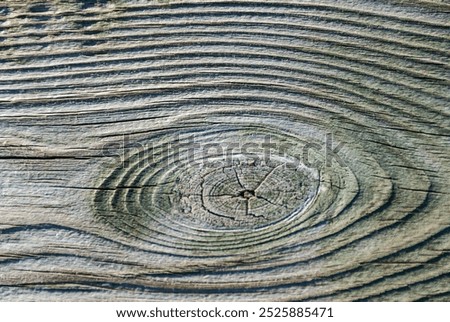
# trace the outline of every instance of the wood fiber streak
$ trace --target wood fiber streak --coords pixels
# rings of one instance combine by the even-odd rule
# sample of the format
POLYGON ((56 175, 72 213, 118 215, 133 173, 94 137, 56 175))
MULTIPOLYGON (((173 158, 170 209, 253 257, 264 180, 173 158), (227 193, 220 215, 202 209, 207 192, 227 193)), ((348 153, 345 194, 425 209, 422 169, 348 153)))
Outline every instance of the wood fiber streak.
POLYGON ((450 5, 445 1, 314 1, 192 0, 176 1, 74 0, 68 1, 0 0, 0 301, 98 301, 158 300, 181 301, 213 300, 218 301, 257 300, 264 301, 450 301, 450 5))

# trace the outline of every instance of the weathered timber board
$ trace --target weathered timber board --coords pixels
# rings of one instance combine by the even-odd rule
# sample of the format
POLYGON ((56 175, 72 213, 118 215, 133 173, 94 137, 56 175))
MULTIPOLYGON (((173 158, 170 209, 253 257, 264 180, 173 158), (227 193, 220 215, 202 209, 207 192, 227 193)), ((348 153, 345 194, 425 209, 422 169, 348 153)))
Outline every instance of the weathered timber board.
POLYGON ((113 1, 20 1, 0 0, 0 300, 109 301, 135 300, 450 301, 450 93, 449 89, 450 39, 450 4, 446 1, 250 1, 113 1))

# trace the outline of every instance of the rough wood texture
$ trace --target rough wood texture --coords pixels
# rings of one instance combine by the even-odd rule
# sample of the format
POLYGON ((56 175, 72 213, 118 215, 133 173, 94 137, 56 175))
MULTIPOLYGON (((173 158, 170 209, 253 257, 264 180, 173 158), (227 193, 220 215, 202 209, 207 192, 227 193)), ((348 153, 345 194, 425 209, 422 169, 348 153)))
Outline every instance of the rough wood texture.
POLYGON ((291 300, 450 301, 450 134, 449 109, 450 5, 445 1, 148 1, 0 1, 0 300, 291 300), (271 139, 270 160, 260 158, 266 137, 271 139), (226 159, 223 148, 238 145, 233 161, 226 159))

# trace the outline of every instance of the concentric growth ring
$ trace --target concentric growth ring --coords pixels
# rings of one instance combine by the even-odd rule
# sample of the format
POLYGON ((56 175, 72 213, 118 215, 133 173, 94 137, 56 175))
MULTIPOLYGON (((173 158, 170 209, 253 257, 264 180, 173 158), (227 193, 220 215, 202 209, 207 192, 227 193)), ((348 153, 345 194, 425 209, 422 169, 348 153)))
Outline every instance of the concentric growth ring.
MULTIPOLYGON (((164 130, 157 134, 129 147, 130 152, 122 162, 122 166, 110 173, 98 191, 95 201, 100 218, 128 236, 144 240, 150 249, 156 246, 159 251, 189 255, 203 252, 210 255, 251 254, 255 247, 276 247, 290 239, 283 239, 293 233, 304 236, 304 242, 312 228, 321 226, 338 216, 340 224, 352 219, 340 210, 350 206, 361 188, 368 192, 372 189, 378 191, 378 200, 372 200, 371 205, 381 204, 390 195, 391 187, 390 181, 381 179, 376 182, 366 182, 356 179, 359 171, 383 173, 382 169, 362 151, 357 152, 367 159, 362 169, 351 169, 352 161, 343 159, 327 160, 326 142, 291 131, 287 132, 268 124, 250 125, 246 124, 201 126, 180 132, 164 130)), ((296 128, 313 133, 319 133, 318 128, 307 124, 301 126, 298 119, 296 128)), ((315 235, 313 239, 320 236, 320 230, 314 229, 315 235)), ((369 206, 362 203, 358 208, 362 210, 369 206)), ((228 124, 232 124, 233 118, 227 115, 228 124)), ((325 131, 320 137, 325 140, 325 131)), ((195 121, 191 115, 189 122, 195 121)))

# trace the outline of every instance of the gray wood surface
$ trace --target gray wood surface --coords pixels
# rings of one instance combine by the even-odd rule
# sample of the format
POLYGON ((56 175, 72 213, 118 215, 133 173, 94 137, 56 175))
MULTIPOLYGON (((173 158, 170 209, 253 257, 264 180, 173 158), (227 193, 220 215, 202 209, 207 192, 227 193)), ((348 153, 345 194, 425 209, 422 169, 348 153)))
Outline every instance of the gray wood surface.
POLYGON ((449 107, 450 7, 449 1, 307 1, 189 1, 32 1, 0 0, 0 300, 107 301, 143 300, 450 301, 450 134, 449 107))

